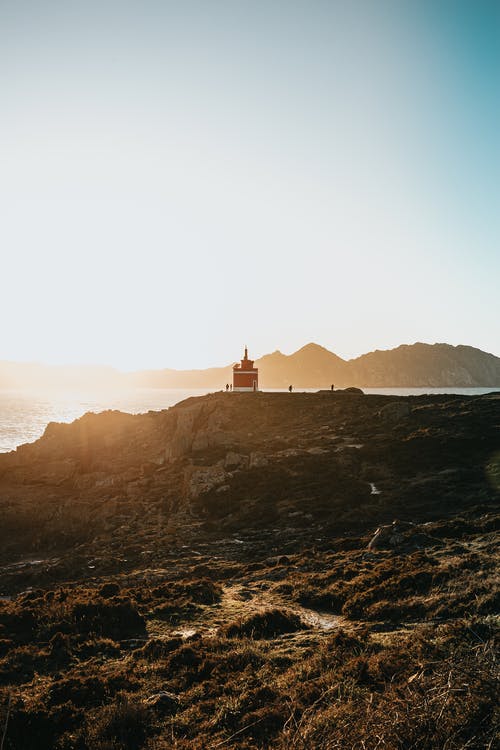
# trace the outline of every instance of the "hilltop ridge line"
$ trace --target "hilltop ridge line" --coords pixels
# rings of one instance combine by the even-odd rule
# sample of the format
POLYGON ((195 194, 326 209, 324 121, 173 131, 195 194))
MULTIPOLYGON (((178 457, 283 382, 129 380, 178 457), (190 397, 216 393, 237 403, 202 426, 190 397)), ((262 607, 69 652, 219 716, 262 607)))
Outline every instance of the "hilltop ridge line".
MULTIPOLYGON (((262 388, 286 388, 291 382, 295 387, 314 388, 357 386, 362 387, 500 387, 500 357, 471 346, 461 345, 454 346, 444 343, 429 344, 419 342, 412 344, 403 344, 393 349, 372 351, 347 361, 319 344, 310 342, 288 356, 278 350, 264 355, 254 362, 259 369, 259 382, 262 388)), ((42 387, 46 385, 57 387, 107 386, 112 388, 143 387, 166 388, 221 388, 232 378, 232 363, 225 366, 201 369, 181 370, 170 368, 142 370, 133 372, 121 372, 111 367, 52 366, 35 363, 0 362, 0 388, 42 387)))

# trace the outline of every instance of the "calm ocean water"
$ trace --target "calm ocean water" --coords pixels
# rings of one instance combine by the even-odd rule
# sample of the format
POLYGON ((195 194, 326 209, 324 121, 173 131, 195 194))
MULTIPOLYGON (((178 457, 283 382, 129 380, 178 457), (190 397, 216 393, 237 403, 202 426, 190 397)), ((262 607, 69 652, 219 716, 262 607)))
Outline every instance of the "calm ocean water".
MULTIPOLYGON (((89 411, 98 412, 108 409, 116 409, 131 413, 139 413, 167 408, 190 396, 203 395, 214 389, 159 389, 139 388, 129 391, 101 393, 59 392, 36 393, 19 390, 0 390, 0 452, 5 452, 15 449, 18 445, 38 439, 43 433, 47 424, 52 421, 63 422, 70 422, 89 411)), ((500 389, 483 388, 427 388, 392 388, 368 389, 364 392, 392 395, 420 395, 426 393, 457 393, 467 395, 478 395, 500 389)), ((300 389, 314 391, 318 389, 300 389)))

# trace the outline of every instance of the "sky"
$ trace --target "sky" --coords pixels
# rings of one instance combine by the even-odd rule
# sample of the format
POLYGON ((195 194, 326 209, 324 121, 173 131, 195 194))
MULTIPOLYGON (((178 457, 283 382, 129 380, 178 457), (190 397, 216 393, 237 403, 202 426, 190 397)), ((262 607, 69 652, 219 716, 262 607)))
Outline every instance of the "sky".
POLYGON ((246 343, 253 358, 278 349, 289 354, 312 340, 346 358, 415 341, 471 344, 500 356, 500 3, 488 0, 251 0, 85 0, 0 0, 0 360, 104 364, 127 370, 165 367, 192 368, 222 365, 239 359, 246 343))

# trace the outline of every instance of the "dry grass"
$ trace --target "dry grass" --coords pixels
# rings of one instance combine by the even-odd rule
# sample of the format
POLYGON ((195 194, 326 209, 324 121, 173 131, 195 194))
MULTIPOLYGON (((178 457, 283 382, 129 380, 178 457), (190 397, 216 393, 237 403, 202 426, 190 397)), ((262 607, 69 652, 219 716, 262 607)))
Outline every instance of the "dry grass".
POLYGON ((14 594, 12 601, 0 601, 0 750, 232 750, 493 750, 497 739, 499 706, 496 631, 498 607, 497 491, 491 484, 491 457, 498 448, 498 404, 477 399, 466 401, 444 397, 417 400, 407 420, 389 426, 377 416, 385 397, 346 399, 302 394, 295 398, 225 399, 221 418, 238 451, 242 423, 249 429, 247 448, 266 457, 267 465, 229 473, 227 491, 202 493, 170 536, 160 518, 163 514, 172 528, 185 491, 184 471, 189 461, 212 465, 224 459, 227 447, 216 446, 165 467, 149 459, 164 452, 176 412, 134 418, 94 417, 63 428, 71 439, 25 449, 21 463, 6 468, 0 478, 5 499, 0 512, 2 594, 14 594), (378 525, 396 518, 415 522, 396 545, 368 551, 368 539, 378 525), (74 461, 74 475, 59 482, 68 458, 74 461), (35 550, 42 564, 21 562, 35 550), (376 482, 383 494, 372 497, 369 482, 376 482), (129 498, 125 489, 132 482, 138 495, 129 498), (112 446, 104 439, 117 423, 112 446), (89 443, 82 428, 96 434, 89 443))

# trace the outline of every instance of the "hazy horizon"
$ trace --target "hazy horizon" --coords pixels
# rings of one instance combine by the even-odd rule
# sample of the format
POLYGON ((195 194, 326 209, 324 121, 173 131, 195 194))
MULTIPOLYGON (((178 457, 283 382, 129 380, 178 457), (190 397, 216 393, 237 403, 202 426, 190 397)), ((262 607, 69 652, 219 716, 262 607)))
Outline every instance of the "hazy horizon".
MULTIPOLYGON (((121 368, 105 362, 53 362, 38 360, 8 360, 0 358, 0 363, 15 365, 28 365, 46 367, 66 368, 70 370, 77 369, 100 369, 116 371, 125 374, 150 370, 163 369, 179 371, 188 370, 194 370, 219 369, 229 367, 238 360, 239 356, 243 356, 243 346, 238 354, 239 355, 214 365, 205 365, 201 363, 190 368, 181 368, 169 362, 154 368, 140 366, 135 369, 129 369, 121 368)), ((310 341, 291 351, 285 351, 281 348, 276 348, 271 351, 255 354, 249 347, 249 356, 256 361, 263 357, 278 353, 290 356, 304 348, 313 345, 326 349, 347 362, 360 357, 371 352, 361 352, 350 357, 345 357, 337 351, 328 348, 316 341, 310 341)), ((402 346, 412 346, 416 344, 422 344, 430 346, 439 345, 461 346, 477 349, 480 348, 470 344, 449 345, 449 342, 430 342, 416 341, 409 343, 403 342, 395 347, 378 346, 371 351, 391 351, 402 346)), ((500 354, 480 350, 487 354, 500 358, 500 354)))
POLYGON ((2 273, 0 360, 74 364, 103 363, 122 370, 211 367, 238 357, 247 342, 255 359, 277 347, 289 353, 314 340, 347 359, 383 346, 389 349, 407 341, 470 342, 486 352, 499 352, 500 174, 500 5, 492 0, 340 2, 258 1, 249 5, 221 0, 119 2, 109 0, 69 3, 58 0, 7 2, 0 4, 0 64, 3 96, 0 105, 0 238, 2 273))

